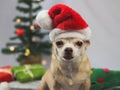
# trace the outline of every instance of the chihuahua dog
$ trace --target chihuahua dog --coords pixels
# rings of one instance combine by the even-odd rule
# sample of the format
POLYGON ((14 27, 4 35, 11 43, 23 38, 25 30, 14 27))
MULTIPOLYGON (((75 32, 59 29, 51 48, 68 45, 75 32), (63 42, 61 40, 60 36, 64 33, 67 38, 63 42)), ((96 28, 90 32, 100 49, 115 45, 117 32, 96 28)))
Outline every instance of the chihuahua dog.
POLYGON ((86 54, 86 50, 90 43, 91 42, 87 40, 85 41, 79 38, 60 38, 62 39, 58 39, 54 41, 53 40, 52 46, 53 44, 52 51, 52 55, 51 66, 47 71, 43 77, 41 81, 40 86, 38 89, 39 90, 90 90, 90 63, 88 58, 86 54))

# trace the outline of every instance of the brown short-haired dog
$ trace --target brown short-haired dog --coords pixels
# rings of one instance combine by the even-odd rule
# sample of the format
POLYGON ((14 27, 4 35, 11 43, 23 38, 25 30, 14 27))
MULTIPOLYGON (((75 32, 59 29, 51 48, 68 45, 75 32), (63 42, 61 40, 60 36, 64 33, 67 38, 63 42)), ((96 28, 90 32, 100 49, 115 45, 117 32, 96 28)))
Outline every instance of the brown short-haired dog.
POLYGON ((43 77, 41 81, 40 86, 38 89, 39 90, 90 90, 90 63, 88 58, 86 54, 86 50, 90 43, 87 39, 87 41, 85 41, 79 38, 60 38, 62 39, 58 39, 52 42, 53 47, 52 50, 52 57, 51 66, 48 70, 43 77))

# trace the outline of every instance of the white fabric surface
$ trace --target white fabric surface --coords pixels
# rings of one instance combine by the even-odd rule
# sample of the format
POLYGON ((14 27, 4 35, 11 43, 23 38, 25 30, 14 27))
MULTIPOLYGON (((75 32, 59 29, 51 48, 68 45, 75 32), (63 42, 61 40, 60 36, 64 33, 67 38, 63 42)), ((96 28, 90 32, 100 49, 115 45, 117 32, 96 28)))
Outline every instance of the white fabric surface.
POLYGON ((36 81, 24 83, 21 83, 17 81, 16 81, 9 83, 10 90, 35 90, 39 87, 40 83, 40 80, 36 81))

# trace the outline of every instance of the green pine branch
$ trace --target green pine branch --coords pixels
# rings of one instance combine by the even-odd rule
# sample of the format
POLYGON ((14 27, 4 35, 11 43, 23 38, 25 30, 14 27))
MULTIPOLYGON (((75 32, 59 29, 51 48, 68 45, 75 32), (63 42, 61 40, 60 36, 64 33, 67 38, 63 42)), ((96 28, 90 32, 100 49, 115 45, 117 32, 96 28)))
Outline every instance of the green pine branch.
POLYGON ((16 48, 14 51, 12 51, 8 48, 3 48, 2 51, 2 53, 10 55, 8 54, 14 54, 23 52, 23 50, 21 49, 16 48))
POLYGON ((27 39, 25 38, 27 37, 21 36, 18 37, 22 44, 23 43, 25 46, 27 42, 28 43, 27 39))
POLYGON ((21 43, 17 43, 13 42, 14 43, 9 42, 11 43, 8 42, 6 45, 7 47, 12 46, 21 45, 21 43))
POLYGON ((30 28, 30 26, 29 25, 25 25, 17 24, 16 23, 15 28, 21 28, 25 30, 29 30, 30 28))
POLYGON ((40 6, 38 6, 32 10, 32 12, 36 12, 40 10, 41 9, 43 8, 40 6))
POLYGON ((27 8, 22 7, 18 6, 17 5, 16 9, 21 12, 26 13, 30 12, 29 11, 29 7, 27 8))
POLYGON ((9 51, 11 50, 7 48, 3 48, 2 51, 2 53, 7 54, 14 54, 15 52, 16 51, 11 52, 13 51, 9 51))
POLYGON ((45 47, 43 48, 50 48, 51 47, 51 43, 47 41, 44 41, 39 43, 39 47, 41 48, 45 47))
POLYGON ((37 29, 35 33, 34 31, 34 35, 40 38, 40 39, 44 38, 45 35, 48 35, 48 32, 37 32, 37 29))
POLYGON ((39 0, 41 1, 35 0, 18 0, 19 3, 23 3, 27 4, 32 3, 36 3, 37 4, 45 0, 39 0))
MULTIPOLYGON (((29 7, 27 8, 22 7, 18 6, 17 5, 16 9, 21 12, 25 13, 29 13, 30 11, 29 12, 29 7)), ((32 12, 36 12, 42 8, 41 6, 37 6, 37 7, 32 9, 32 12)))
POLYGON ((40 1, 36 0, 32 0, 33 3, 37 4, 43 1, 45 0, 38 0, 40 1))
MULTIPOLYGON (((14 20, 15 22, 17 19, 21 19, 21 21, 27 23, 25 22, 29 22, 31 18, 30 17, 20 16, 16 16, 14 20)), ((32 16, 32 18, 33 18, 33 17, 32 16)))
POLYGON ((10 40, 15 40, 19 38, 18 36, 13 36, 15 37, 10 37, 10 40))
POLYGON ((21 21, 25 23, 30 22, 31 18, 33 21, 36 17, 36 15, 35 15, 31 17, 20 16, 16 16, 14 19, 15 23, 17 19, 21 19, 21 21))
POLYGON ((18 0, 19 3, 23 3, 28 5, 32 3, 33 0, 18 0))

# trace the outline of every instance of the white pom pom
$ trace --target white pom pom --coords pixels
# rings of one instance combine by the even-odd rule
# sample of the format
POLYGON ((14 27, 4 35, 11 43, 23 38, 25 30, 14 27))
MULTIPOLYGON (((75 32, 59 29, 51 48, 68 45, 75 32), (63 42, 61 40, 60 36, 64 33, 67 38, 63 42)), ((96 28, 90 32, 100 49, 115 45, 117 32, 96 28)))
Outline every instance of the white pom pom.
POLYGON ((49 15, 48 12, 48 10, 42 10, 44 11, 40 11, 36 17, 36 21, 40 26, 41 28, 46 29, 52 29, 52 20, 49 15))
POLYGON ((6 82, 2 82, 0 85, 0 90, 11 90, 9 88, 9 84, 6 82))

